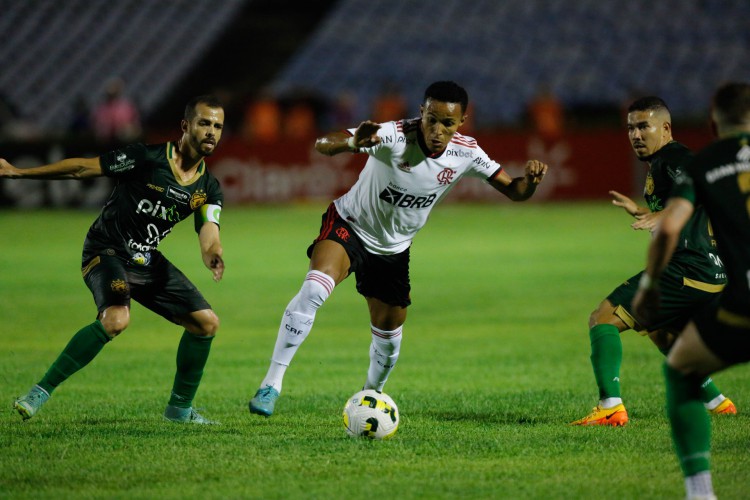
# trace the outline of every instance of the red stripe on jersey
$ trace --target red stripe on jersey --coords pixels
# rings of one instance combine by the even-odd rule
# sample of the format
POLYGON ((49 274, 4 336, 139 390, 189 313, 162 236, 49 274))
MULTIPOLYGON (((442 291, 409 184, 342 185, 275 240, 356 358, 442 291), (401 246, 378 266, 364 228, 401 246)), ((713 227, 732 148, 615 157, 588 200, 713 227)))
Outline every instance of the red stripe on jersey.
POLYGON ((467 137, 459 134, 455 134, 452 139, 451 142, 470 148, 476 148, 477 144, 476 140, 467 138, 467 137))
POLYGON ((408 120, 402 120, 403 124, 402 124, 404 132, 407 133, 413 131, 417 129, 419 124, 419 120, 415 119, 410 119, 408 120))
POLYGON ((326 292, 330 295, 333 289, 330 283, 330 281, 323 278, 315 274, 308 274, 306 278, 306 282, 308 280, 316 282, 320 284, 325 288, 326 292))

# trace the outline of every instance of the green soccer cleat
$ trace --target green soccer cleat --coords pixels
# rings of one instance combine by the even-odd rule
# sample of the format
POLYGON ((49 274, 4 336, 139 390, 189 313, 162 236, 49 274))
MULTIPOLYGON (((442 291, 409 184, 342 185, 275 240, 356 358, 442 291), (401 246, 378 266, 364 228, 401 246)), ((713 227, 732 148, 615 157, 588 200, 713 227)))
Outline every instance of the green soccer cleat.
POLYGON ((170 405, 167 405, 163 416, 168 421, 180 423, 187 423, 207 425, 219 425, 219 422, 210 420, 201 415, 193 408, 182 408, 170 405))
POLYGON ((44 403, 50 398, 50 394, 38 385, 35 385, 27 394, 16 399, 14 403, 14 407, 22 417, 24 421, 33 417, 39 410, 44 403))
POLYGON ((269 385, 259 389, 249 403, 249 412, 269 417, 273 414, 276 400, 278 399, 280 394, 276 389, 269 385))

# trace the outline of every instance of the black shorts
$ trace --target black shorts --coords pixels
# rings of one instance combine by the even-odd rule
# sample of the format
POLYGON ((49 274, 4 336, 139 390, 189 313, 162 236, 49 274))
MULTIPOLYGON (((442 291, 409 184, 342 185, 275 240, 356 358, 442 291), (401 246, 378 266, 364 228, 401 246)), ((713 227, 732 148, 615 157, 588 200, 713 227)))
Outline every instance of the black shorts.
POLYGON ((606 297, 615 307, 615 313, 627 326, 643 335, 651 331, 664 329, 675 333, 681 331, 696 310, 718 300, 722 285, 700 284, 705 288, 711 288, 710 292, 687 284, 685 278, 670 267, 667 267, 660 281, 661 300, 657 316, 650 325, 639 325, 632 316, 632 301, 637 291, 643 271, 630 278, 606 297))
POLYGON ((718 302, 708 307, 703 308, 694 314, 693 320, 697 327, 700 336, 708 348, 723 361, 732 364, 737 364, 750 361, 750 317, 733 313, 721 307, 718 302))
POLYGON ((367 251, 359 238, 348 223, 340 216, 332 202, 322 217, 322 223, 319 235, 307 249, 307 256, 311 257, 313 249, 316 243, 322 240, 332 240, 342 245, 347 253, 351 264, 349 272, 355 274, 357 292, 366 297, 375 298, 387 304, 394 306, 406 307, 411 304, 410 293, 409 266, 410 253, 408 248, 401 253, 389 255, 374 254, 367 251))
POLYGON ((116 256, 98 255, 85 264, 82 270, 84 281, 91 291, 99 314, 108 307, 120 305, 129 306, 131 298, 150 310, 172 322, 176 322, 176 318, 196 311, 212 308, 203 296, 184 274, 159 252, 152 252, 153 259, 149 266, 140 266, 130 263, 116 256))

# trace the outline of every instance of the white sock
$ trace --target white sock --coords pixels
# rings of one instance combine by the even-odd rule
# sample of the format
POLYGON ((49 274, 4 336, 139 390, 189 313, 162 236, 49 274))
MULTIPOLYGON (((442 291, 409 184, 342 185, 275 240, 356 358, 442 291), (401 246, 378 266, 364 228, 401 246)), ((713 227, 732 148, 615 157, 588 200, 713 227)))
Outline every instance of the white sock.
POLYGON ((721 394, 716 397, 710 401, 706 403, 704 403, 705 408, 709 410, 712 410, 719 406, 726 398, 723 394, 721 394))
POLYGON ((402 325, 391 331, 378 329, 371 325, 372 339, 370 350, 370 362, 365 389, 373 389, 378 391, 382 391, 390 373, 393 369, 397 361, 399 354, 402 335, 402 325))
POLYGON ((710 471, 703 471, 691 476, 685 477, 686 496, 688 499, 697 498, 707 499, 716 498, 712 486, 712 480, 710 471))
POLYGON ((284 313, 280 326, 270 365, 266 376, 262 382, 261 387, 270 386, 281 392, 283 378, 286 370, 300 345, 309 334, 314 322, 316 311, 325 301, 329 297, 335 286, 335 281, 329 276, 321 272, 313 270, 308 272, 299 292, 289 303, 284 313))
POLYGON ((622 399, 618 397, 612 397, 610 398, 605 398, 607 399, 600 400, 600 406, 605 409, 612 408, 617 405, 622 404, 622 399))

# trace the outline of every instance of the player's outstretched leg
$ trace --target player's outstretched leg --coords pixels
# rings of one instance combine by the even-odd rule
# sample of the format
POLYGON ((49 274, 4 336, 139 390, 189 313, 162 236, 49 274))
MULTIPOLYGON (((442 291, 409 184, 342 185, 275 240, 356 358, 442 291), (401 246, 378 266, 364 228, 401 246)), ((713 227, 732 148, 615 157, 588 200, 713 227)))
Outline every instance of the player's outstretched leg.
POLYGON ((28 393, 15 400, 14 407, 22 417, 24 421, 33 417, 38 412, 41 407, 49 398, 50 394, 38 385, 35 385, 28 393))
POLYGON ((282 389, 282 383, 285 372, 299 347, 309 334, 313 326, 317 310, 331 294, 335 286, 335 279, 319 271, 314 270, 308 272, 298 294, 291 300, 286 309, 279 328, 276 342, 268 371, 259 388, 249 403, 249 412, 268 417, 272 415, 275 409, 275 405, 282 389))
POLYGON ((78 331, 71 339, 58 357, 52 364, 42 379, 25 395, 15 400, 14 407, 25 420, 32 418, 49 398, 54 390, 62 383, 92 360, 111 339, 98 320, 78 331))
POLYGON ((600 401, 590 414, 571 423, 571 425, 597 425, 624 426, 628 421, 627 412, 622 402, 620 390, 620 369, 622 358, 622 343, 619 330, 616 326, 608 324, 600 324, 590 328, 591 356, 591 361, 599 391, 600 401))

